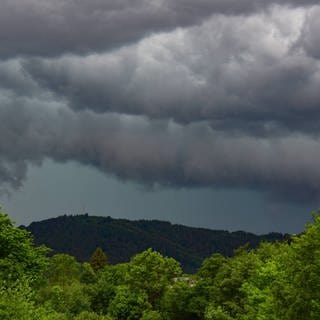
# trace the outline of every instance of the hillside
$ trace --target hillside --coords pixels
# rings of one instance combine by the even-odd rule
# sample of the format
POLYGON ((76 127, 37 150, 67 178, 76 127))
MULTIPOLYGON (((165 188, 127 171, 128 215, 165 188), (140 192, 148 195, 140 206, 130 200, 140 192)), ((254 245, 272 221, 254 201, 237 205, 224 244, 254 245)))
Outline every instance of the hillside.
POLYGON ((220 253, 226 256, 231 256, 236 248, 247 243, 252 247, 256 247, 261 241, 268 241, 283 240, 286 236, 279 233, 271 233, 259 236, 251 233, 240 231, 235 232, 189 227, 156 220, 143 220, 133 221, 122 219, 114 219, 110 217, 99 217, 86 215, 65 216, 59 217, 32 223, 26 228, 33 234, 36 244, 44 244, 53 249, 53 253, 67 253, 76 257, 80 261, 88 260, 93 251, 99 246, 105 251, 111 263, 116 263, 128 261, 134 255, 150 247, 164 255, 172 257, 179 261, 186 272, 194 272, 199 266, 204 258, 214 253, 220 253))

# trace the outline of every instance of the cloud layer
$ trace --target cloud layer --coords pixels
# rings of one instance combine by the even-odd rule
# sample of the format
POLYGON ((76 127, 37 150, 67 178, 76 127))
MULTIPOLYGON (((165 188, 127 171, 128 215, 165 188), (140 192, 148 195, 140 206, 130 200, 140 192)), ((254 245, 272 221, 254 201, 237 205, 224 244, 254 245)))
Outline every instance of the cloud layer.
POLYGON ((292 7, 298 7, 318 4, 317 0, 198 0, 196 4, 191 0, 93 0, 89 2, 85 0, 2 0, 0 16, 0 57, 9 58, 13 56, 31 55, 42 56, 54 56, 68 53, 85 54, 113 49, 135 42, 150 34, 198 24, 214 14, 235 15, 248 15, 266 9, 277 3, 292 7))
POLYGON ((47 157, 59 162, 74 161, 95 167, 103 172, 127 179, 138 181, 150 186, 193 187, 232 187, 260 190, 272 198, 290 201, 312 201, 320 197, 320 170, 317 160, 320 156, 319 126, 320 112, 320 25, 318 21, 320 7, 315 5, 315 1, 287 1, 279 4, 275 1, 200 1, 196 3, 187 0, 165 1, 84 1, 80 0, 47 2, 34 0, 20 1, 3 1, 0 17, 0 120, 0 175, 2 188, 18 188, 26 178, 29 163, 41 164, 47 157))

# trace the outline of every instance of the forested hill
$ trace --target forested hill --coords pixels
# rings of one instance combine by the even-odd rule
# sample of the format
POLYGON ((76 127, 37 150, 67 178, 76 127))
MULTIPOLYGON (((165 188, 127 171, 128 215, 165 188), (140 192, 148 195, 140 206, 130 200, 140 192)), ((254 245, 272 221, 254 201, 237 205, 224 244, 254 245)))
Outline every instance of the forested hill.
POLYGON ((110 217, 99 217, 86 215, 65 216, 59 217, 32 223, 26 228, 33 234, 36 245, 44 244, 52 249, 54 253, 67 253, 74 256, 80 261, 86 261, 97 247, 101 247, 106 253, 111 263, 116 263, 128 261, 134 255, 148 248, 152 248, 167 256, 173 257, 181 263, 185 271, 192 272, 199 267, 203 259, 214 253, 220 253, 226 256, 230 256, 236 248, 249 243, 251 247, 255 247, 262 241, 268 241, 283 240, 286 236, 279 233, 271 233, 259 236, 254 234, 240 231, 232 232, 189 227, 156 220, 143 220, 133 221, 122 219, 114 219, 110 217))

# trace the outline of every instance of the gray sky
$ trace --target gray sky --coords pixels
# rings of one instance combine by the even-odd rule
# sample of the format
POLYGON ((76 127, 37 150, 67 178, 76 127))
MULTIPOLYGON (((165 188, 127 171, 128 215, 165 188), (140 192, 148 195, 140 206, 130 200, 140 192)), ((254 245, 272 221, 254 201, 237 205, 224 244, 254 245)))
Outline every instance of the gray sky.
POLYGON ((60 214, 88 211, 93 214, 133 218, 154 218, 198 226, 234 230, 299 232, 309 218, 311 210, 318 207, 320 196, 320 143, 319 139, 320 117, 320 7, 316 1, 308 0, 265 1, 255 0, 201 0, 196 2, 188 0, 94 0, 89 2, 84 0, 1 0, 0 23, 0 182, 1 202, 18 223, 27 223, 60 214))
POLYGON ((175 189, 162 188, 152 191, 136 183, 128 182, 122 182, 115 178, 101 174, 98 170, 73 163, 63 164, 57 164, 47 160, 41 168, 33 167, 29 170, 28 178, 21 190, 12 193, 10 197, 3 195, 1 203, 10 212, 10 216, 18 225, 23 224, 27 225, 32 221, 36 221, 64 214, 75 214, 88 212, 93 215, 106 216, 110 215, 116 218, 141 219, 160 219, 193 226, 234 231, 243 230, 259 233, 267 233, 272 231, 296 233, 300 232, 305 223, 310 220, 312 208, 308 205, 276 204, 267 202, 258 192, 238 189, 191 188, 175 189))

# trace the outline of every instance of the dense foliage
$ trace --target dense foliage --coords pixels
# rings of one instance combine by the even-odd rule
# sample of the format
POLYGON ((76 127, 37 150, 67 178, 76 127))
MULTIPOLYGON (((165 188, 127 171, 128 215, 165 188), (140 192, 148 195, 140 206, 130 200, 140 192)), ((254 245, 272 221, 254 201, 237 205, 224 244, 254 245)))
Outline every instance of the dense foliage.
POLYGON ((284 242, 262 243, 258 248, 240 247, 233 257, 225 257, 219 254, 215 254, 204 260, 197 273, 190 275, 184 274, 178 262, 172 258, 165 257, 156 251, 149 249, 132 257, 129 262, 113 265, 107 263, 106 255, 100 248, 93 253, 91 262, 80 263, 72 256, 65 254, 57 254, 47 259, 47 249, 33 246, 31 235, 27 232, 14 227, 6 214, 0 212, 0 320, 113 320, 198 320, 313 320, 320 319, 320 215, 314 215, 314 222, 306 226, 305 232, 284 242))
POLYGON ((200 266, 203 260, 214 253, 219 253, 225 256, 231 256, 235 249, 248 243, 252 248, 257 247, 261 241, 285 240, 286 236, 278 233, 273 233, 259 236, 251 233, 239 231, 231 232, 220 230, 212 230, 201 228, 194 228, 162 221, 154 220, 149 221, 145 220, 133 221, 122 219, 114 219, 110 217, 98 217, 86 215, 79 215, 69 216, 65 215, 59 217, 33 223, 26 229, 33 234, 35 241, 38 245, 44 244, 50 248, 56 253, 66 253, 76 257, 78 261, 88 261, 94 251, 99 247, 108 254, 108 261, 113 264, 127 262, 136 254, 146 250, 152 248, 163 255, 172 257, 180 262, 184 271, 194 273, 200 266))

